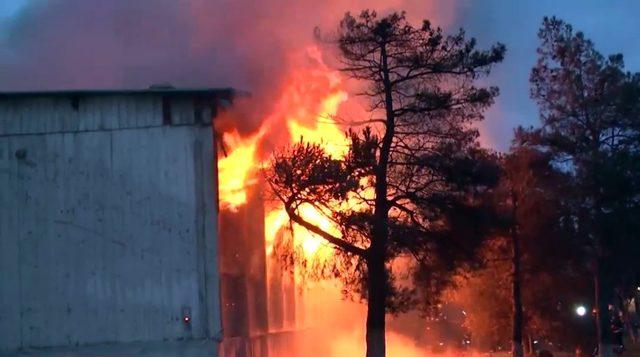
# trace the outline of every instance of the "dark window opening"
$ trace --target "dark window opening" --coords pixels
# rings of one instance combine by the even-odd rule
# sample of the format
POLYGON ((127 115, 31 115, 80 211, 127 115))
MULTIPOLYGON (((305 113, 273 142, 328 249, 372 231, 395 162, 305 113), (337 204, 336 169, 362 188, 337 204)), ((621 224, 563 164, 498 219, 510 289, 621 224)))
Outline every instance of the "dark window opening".
POLYGON ((163 121, 163 125, 171 125, 172 121, 171 114, 171 102, 169 97, 163 97, 162 100, 162 109, 163 121))
POLYGON ((195 123, 200 124, 204 124, 205 122, 205 118, 203 118, 203 111, 201 105, 198 103, 194 103, 194 115, 195 123))
POLYGON ((71 106, 76 112, 79 108, 79 106, 80 98, 77 96, 72 96, 71 99, 71 106))

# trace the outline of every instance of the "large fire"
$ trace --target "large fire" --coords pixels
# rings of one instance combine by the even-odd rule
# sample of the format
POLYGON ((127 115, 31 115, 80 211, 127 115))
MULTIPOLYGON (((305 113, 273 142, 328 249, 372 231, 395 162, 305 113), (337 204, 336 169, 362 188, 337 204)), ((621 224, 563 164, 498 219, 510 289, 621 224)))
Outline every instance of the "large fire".
MULTIPOLYGON (((242 136, 235 130, 224 132, 222 138, 227 152, 219 158, 219 200, 223 210, 235 211, 247 204, 249 192, 260 184, 261 169, 269 162, 271 150, 296 143, 301 140, 321 145, 327 153, 335 158, 341 158, 347 153, 349 144, 342 125, 336 118, 336 114, 345 106, 349 98, 339 73, 324 65, 316 48, 310 48, 308 54, 314 61, 314 65, 298 67, 290 73, 274 108, 262 118, 260 129, 250 136, 242 136), (280 135, 284 129, 288 135, 280 135)), ((364 332, 362 324, 366 315, 365 306, 352 301, 341 301, 341 291, 335 286, 318 285, 302 292, 305 307, 299 316, 296 305, 296 327, 309 331, 310 323, 331 328, 330 336, 325 336, 327 329, 313 330, 320 335, 314 335, 313 341, 329 341, 329 356, 364 355, 364 332), (334 335, 337 330, 345 332, 334 335)), ((308 259, 323 259, 333 255, 333 249, 321 238, 309 232, 303 227, 291 223, 283 207, 277 204, 265 206, 264 225, 265 246, 267 257, 272 254, 277 237, 284 228, 290 228, 294 245, 302 251, 308 259)), ((389 330, 387 334, 388 356, 418 356, 431 355, 408 338, 389 330)), ((310 205, 303 205, 297 211, 305 220, 330 233, 339 236, 339 231, 324 213, 310 205)), ((343 202, 336 202, 337 209, 365 209, 363 201, 354 195, 343 202)), ((375 196, 370 188, 357 195, 369 199, 375 196)), ((305 344, 304 352, 311 356, 316 356, 305 344)), ((288 348, 296 344, 296 339, 292 337, 288 348)), ((440 355, 449 356, 454 354, 447 353, 440 355)), ((363 188, 371 186, 363 183, 363 188)))
POLYGON ((246 203, 247 197, 246 190, 248 186, 255 184, 256 180, 254 173, 256 162, 256 150, 258 141, 263 137, 264 129, 257 134, 247 139, 242 139, 236 129, 235 131, 223 134, 223 139, 224 145, 233 149, 227 156, 218 162, 219 170, 219 182, 220 200, 224 208, 235 210, 238 206, 246 203))
MULTIPOLYGON (((310 68, 299 68, 291 73, 273 112, 266 115, 258 132, 249 137, 242 138, 237 131, 223 133, 223 142, 230 152, 219 160, 219 190, 222 209, 234 210, 246 203, 248 189, 259 181, 260 170, 269 158, 269 153, 261 153, 260 148, 268 137, 271 130, 281 130, 285 127, 289 134, 285 142, 270 143, 276 147, 285 146, 302 140, 321 145, 327 153, 337 158, 344 156, 348 149, 348 142, 343 129, 335 119, 340 105, 346 101, 348 97, 338 72, 332 71, 322 62, 319 51, 314 47, 307 49, 307 54, 316 63, 310 68)), ((282 206, 269 207, 265 217, 265 234, 267 253, 271 252, 274 240, 279 231, 289 223, 287 215, 282 206)), ((292 225, 296 246, 301 247, 306 256, 311 256, 321 253, 328 254, 330 248, 324 249, 323 240, 299 226, 292 225)), ((299 213, 310 222, 327 231, 332 232, 336 229, 324 215, 311 206, 302 206, 299 213)))

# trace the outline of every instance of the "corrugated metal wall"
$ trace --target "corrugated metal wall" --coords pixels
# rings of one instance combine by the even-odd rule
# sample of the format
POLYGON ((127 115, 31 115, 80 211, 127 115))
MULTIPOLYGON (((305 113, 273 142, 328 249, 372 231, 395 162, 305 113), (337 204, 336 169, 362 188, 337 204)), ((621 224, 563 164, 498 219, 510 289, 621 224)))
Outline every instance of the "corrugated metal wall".
POLYGON ((102 342, 155 341, 211 337, 220 333, 217 256, 215 177, 211 127, 198 124, 197 115, 211 115, 205 110, 194 110, 194 100, 176 98, 170 105, 172 125, 163 125, 163 97, 151 95, 70 98, 56 97, 0 99, 0 351, 28 347, 93 344, 102 342), (192 321, 188 326, 181 320, 185 311, 190 311, 192 321))

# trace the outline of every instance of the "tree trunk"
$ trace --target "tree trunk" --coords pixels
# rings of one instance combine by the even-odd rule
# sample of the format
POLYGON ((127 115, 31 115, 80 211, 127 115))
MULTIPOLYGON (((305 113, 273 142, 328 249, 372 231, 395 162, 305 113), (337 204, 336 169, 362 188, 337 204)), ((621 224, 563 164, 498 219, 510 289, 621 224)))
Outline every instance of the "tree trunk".
POLYGON ((386 352, 385 335, 385 322, 386 292, 385 269, 383 257, 372 254, 368 260, 368 299, 366 329, 367 357, 384 357, 386 352))
POLYGON ((517 357, 523 357, 524 355, 522 342, 523 318, 523 312, 521 294, 521 282, 519 262, 519 253, 514 253, 514 257, 513 296, 512 295, 513 303, 513 315, 512 338, 512 356, 517 357))
POLYGON ((596 312, 596 325, 598 348, 598 356, 603 357, 610 357, 614 356, 613 350, 614 344, 611 327, 609 307, 611 291, 608 287, 606 276, 603 271, 600 258, 596 258, 598 259, 596 266, 594 277, 595 298, 596 312))
MULTIPOLYGON (((594 181, 592 189, 595 191, 594 202, 594 212, 595 212, 593 224, 594 242, 594 293, 596 312, 595 316, 598 356, 603 357, 613 357, 614 340, 611 328, 611 316, 608 305, 612 303, 613 289, 608 283, 606 271, 605 252, 602 242, 604 230, 602 224, 603 220, 602 209, 603 205, 599 187, 594 181)), ((592 134, 591 164, 588 168, 593 173, 597 172, 597 165, 599 154, 597 142, 599 134, 592 134)))
POLYGON ((376 168, 374 221, 371 243, 368 249, 367 263, 368 273, 368 303, 366 341, 367 345, 366 357, 384 357, 386 353, 385 334, 385 318, 387 291, 387 279, 385 266, 388 235, 389 205, 387 195, 387 177, 389 160, 395 129, 395 121, 393 105, 392 86, 390 79, 385 44, 380 48, 383 82, 385 97, 386 126, 379 153, 378 163, 376 168))
POLYGON ((512 356, 517 357, 523 357, 524 355, 522 341, 523 331, 523 312, 521 290, 521 259, 520 246, 517 221, 517 199, 514 193, 512 191, 513 217, 513 224, 511 228, 512 244, 512 264, 513 268, 512 283, 513 324, 512 327, 512 356))

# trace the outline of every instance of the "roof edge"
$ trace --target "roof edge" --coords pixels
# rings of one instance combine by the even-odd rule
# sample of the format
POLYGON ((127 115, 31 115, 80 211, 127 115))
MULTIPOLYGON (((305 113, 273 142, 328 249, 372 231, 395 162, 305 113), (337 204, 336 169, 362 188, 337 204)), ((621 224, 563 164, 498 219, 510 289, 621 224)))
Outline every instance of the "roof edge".
POLYGON ((248 92, 228 87, 226 88, 159 88, 137 89, 81 89, 59 90, 27 91, 0 91, 0 98, 42 97, 71 97, 94 96, 131 95, 157 95, 180 96, 214 96, 229 100, 238 97, 247 97, 252 95, 248 92))

